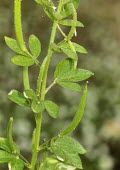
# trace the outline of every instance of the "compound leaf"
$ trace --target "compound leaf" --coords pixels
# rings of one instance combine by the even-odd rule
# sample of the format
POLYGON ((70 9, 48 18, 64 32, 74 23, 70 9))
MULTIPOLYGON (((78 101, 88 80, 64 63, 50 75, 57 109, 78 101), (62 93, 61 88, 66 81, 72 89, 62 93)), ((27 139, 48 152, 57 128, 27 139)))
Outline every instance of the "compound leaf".
POLYGON ((79 84, 71 82, 59 82, 58 80, 58 84, 63 87, 66 88, 76 91, 80 91, 81 90, 81 86, 79 84))
POLYGON ((54 102, 47 100, 44 101, 45 108, 51 117, 56 118, 57 118, 59 112, 59 108, 54 102))
POLYGON ((29 102, 28 101, 24 96, 23 94, 16 90, 11 90, 8 95, 8 98, 15 103, 16 103, 21 106, 29 106, 29 102))
POLYGON ((41 44, 39 40, 36 36, 32 34, 31 36, 30 34, 29 41, 29 47, 31 52, 35 59, 36 58, 39 56, 39 55, 41 51, 41 44))
POLYGON ((11 60, 13 64, 20 66, 29 66, 33 65, 35 61, 31 58, 25 56, 19 55, 17 55, 13 57, 12 58, 11 60))

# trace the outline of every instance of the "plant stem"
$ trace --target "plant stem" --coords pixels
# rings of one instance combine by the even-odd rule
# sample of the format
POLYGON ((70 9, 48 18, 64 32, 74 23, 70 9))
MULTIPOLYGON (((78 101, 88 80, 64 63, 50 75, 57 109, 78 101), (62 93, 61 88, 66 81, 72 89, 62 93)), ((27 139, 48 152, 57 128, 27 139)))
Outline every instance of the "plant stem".
MULTIPOLYGON (((56 32, 58 21, 56 20, 54 20, 51 34, 48 50, 47 56, 45 58, 40 69, 40 71, 37 83, 37 95, 40 96, 39 100, 43 101, 45 97, 45 93, 46 87, 47 76, 50 60, 53 52, 51 48, 51 44, 54 43, 56 32)), ((40 139, 41 125, 42 117, 42 113, 40 113, 36 119, 36 123, 35 140, 34 149, 32 157, 31 166, 30 170, 34 170, 35 168, 36 163, 37 159, 39 144, 40 139)), ((62 4, 62 0, 60 0, 59 3, 57 11, 57 14, 59 14, 62 8, 63 2, 62 4)))
POLYGON ((45 94, 56 84, 56 83, 55 79, 46 89, 45 94))
POLYGON ((39 142, 40 138, 41 126, 42 114, 38 114, 37 118, 36 119, 36 125, 35 138, 34 149, 31 162, 31 166, 30 170, 34 170, 35 168, 36 163, 37 159, 38 151, 39 142))
MULTIPOLYGON (((26 52, 27 51, 25 45, 23 38, 22 28, 21 19, 21 0, 14 0, 14 22, 15 28, 16 38, 20 47, 22 50, 22 51, 26 52)), ((30 88, 29 81, 28 71, 28 67, 24 67, 23 70, 23 79, 24 89, 28 89, 30 88)))

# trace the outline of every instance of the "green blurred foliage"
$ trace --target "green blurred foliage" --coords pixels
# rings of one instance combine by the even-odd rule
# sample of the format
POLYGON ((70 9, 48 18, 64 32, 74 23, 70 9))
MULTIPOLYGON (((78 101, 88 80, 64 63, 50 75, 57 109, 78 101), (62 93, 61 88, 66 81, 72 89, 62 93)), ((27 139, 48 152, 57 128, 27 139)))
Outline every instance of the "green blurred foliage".
MULTIPOLYGON (((78 18, 85 26, 85 28, 77 28, 77 37, 72 38, 74 41, 86 47, 89 53, 86 55, 79 55, 79 67, 90 70, 95 73, 94 77, 90 78, 89 90, 85 112, 82 121, 75 131, 72 135, 83 144, 87 151, 87 153, 83 158, 83 167, 87 170, 116 170, 120 169, 120 164, 119 160, 120 152, 120 98, 120 80, 119 76, 120 70, 120 62, 119 58, 120 54, 119 46, 120 42, 120 0, 90 0, 82 0, 78 10, 78 18)), ((30 160, 31 142, 31 136, 33 128, 35 124, 32 113, 29 109, 25 109, 12 103, 7 97, 7 93, 12 89, 17 89, 22 91, 23 87, 22 82, 22 71, 21 67, 14 66, 10 61, 13 53, 5 44, 4 37, 5 35, 13 38, 15 37, 13 19, 13 0, 1 0, 0 3, 0 136, 6 136, 6 127, 10 116, 14 116, 14 125, 13 132, 15 141, 18 143, 24 155, 30 160)), ((45 113, 43 118, 42 131, 42 140, 45 140, 57 134, 61 130, 68 125, 76 111, 80 97, 79 93, 64 89, 56 85, 56 86, 51 89, 47 96, 48 100, 50 98, 60 106, 60 114, 58 119, 54 120, 45 113)), ((46 53, 49 38, 52 25, 52 22, 48 19, 39 5, 32 0, 26 1, 23 0, 22 13, 23 30, 25 39, 27 45, 29 35, 33 33, 41 40, 42 46, 42 55, 39 57, 41 62, 46 53)), ((48 77, 48 85, 52 82, 53 76, 53 72, 58 61, 64 57, 60 55, 54 55, 52 59, 48 77)), ((38 68, 35 66, 29 68, 31 85, 34 89, 36 85, 36 80, 38 73, 38 68)), ((61 35, 58 31, 57 38, 57 42, 61 40, 61 35)), ((63 26, 64 31, 67 32, 69 31, 63 26)), ((0 164, 0 168, 4 168, 0 164)), ((6 165, 4 169, 8 169, 6 165)))

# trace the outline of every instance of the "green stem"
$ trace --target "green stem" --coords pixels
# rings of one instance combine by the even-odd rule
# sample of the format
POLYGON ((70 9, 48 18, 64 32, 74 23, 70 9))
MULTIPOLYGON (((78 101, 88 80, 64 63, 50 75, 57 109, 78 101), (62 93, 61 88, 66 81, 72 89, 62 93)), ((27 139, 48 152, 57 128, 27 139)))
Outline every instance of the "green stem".
POLYGON ((46 89, 45 94, 56 84, 56 83, 55 79, 46 89))
POLYGON ((36 161, 37 161, 38 149, 40 137, 41 126, 42 114, 38 114, 37 118, 36 119, 36 127, 35 134, 35 138, 34 143, 35 141, 34 146, 34 148, 32 157, 30 170, 34 170, 35 169, 36 161))
POLYGON ((28 71, 28 67, 23 67, 23 80, 24 88, 25 90, 30 89, 29 80, 28 71))
MULTIPOLYGON (((37 95, 40 96, 40 100, 44 100, 45 96, 46 85, 47 77, 48 70, 51 57, 53 52, 51 48, 51 44, 54 43, 56 32, 58 22, 56 19, 53 24, 50 40, 48 50, 47 56, 45 58, 41 67, 37 83, 37 95)), ((37 115, 39 116, 36 119, 36 123, 35 140, 34 149, 31 162, 31 166, 30 170, 34 170, 35 168, 36 163, 37 159, 39 145, 40 137, 41 127, 42 113, 37 115)), ((62 4, 62 0, 60 0, 57 11, 57 14, 59 14, 62 8, 63 2, 62 4)))
MULTIPOLYGON (((26 52, 27 51, 25 45, 23 38, 22 28, 21 19, 21 0, 14 0, 14 22, 15 28, 16 38, 20 47, 22 50, 22 51, 26 52)), ((29 81, 28 71, 28 67, 24 67, 23 70, 23 79, 24 89, 28 89, 30 88, 29 81)))

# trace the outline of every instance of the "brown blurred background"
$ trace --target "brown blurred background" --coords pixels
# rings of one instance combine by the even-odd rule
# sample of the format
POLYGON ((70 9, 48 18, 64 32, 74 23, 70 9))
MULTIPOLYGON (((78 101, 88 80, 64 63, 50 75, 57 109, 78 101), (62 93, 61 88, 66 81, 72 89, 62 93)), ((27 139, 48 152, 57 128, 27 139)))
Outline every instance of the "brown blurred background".
MULTIPOLYGON (((86 107, 83 119, 72 135, 87 149, 87 154, 82 157, 84 170, 120 170, 120 58, 120 0, 82 0, 78 9, 78 18, 85 26, 85 28, 77 28, 77 36, 72 39, 74 41, 84 46, 88 51, 88 55, 79 55, 79 67, 91 70, 96 75, 89 79, 89 89, 86 107)), ((5 45, 4 35, 15 38, 13 18, 13 0, 0 0, 0 136, 6 136, 6 127, 10 116, 14 116, 14 126, 13 130, 14 138, 20 147, 24 156, 30 159, 31 145, 31 134, 35 124, 32 113, 31 113, 30 109, 20 107, 8 100, 7 95, 11 89, 17 89, 22 91, 23 87, 22 82, 22 69, 12 64, 10 60, 14 53, 5 45)), ((55 135, 72 120, 73 116, 76 111, 80 97, 80 93, 70 91, 57 86, 55 86, 47 96, 57 103, 60 107, 59 119, 54 120, 44 113, 42 128, 42 140, 47 139, 55 135)), ((22 18, 24 37, 27 45, 29 35, 33 33, 39 38, 42 44, 41 62, 45 55, 52 26, 52 22, 47 18, 42 9, 34 0, 22 0, 22 18)), ((49 69, 48 84, 52 81, 55 66, 62 55, 54 56, 51 63, 51 68, 49 69)), ((36 84, 36 80, 38 73, 38 68, 35 66, 30 68, 30 77, 31 85, 35 90, 36 84)), ((0 165, 0 169, 7 170, 6 164, 4 165, 0 165)), ((61 41, 61 34, 57 33, 57 41, 61 41)), ((65 33, 69 31, 69 29, 64 28, 65 33)))

